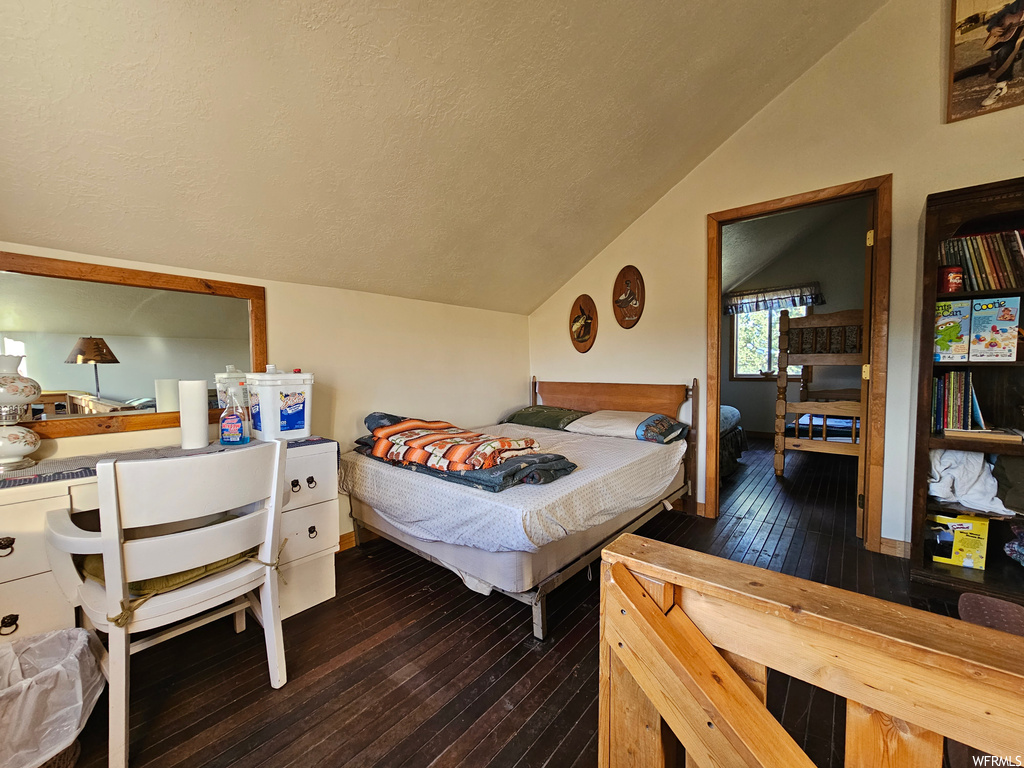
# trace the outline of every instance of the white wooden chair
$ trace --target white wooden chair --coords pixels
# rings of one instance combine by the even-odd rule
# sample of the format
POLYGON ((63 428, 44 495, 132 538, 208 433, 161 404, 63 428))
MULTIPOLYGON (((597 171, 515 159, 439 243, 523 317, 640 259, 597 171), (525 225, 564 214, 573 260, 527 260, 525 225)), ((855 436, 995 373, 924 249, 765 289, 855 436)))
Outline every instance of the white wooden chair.
POLYGON ((74 525, 67 510, 49 512, 47 520, 47 544, 55 575, 71 601, 81 607, 88 621, 108 635, 108 655, 103 666, 110 684, 109 766, 121 768, 128 763, 128 724, 129 655, 211 621, 234 614, 236 632, 244 629, 244 612, 250 606, 264 628, 272 687, 279 688, 287 681, 279 605, 276 563, 278 556, 286 442, 275 442, 197 456, 135 461, 102 460, 97 466, 101 532, 86 532, 74 525), (166 592, 130 595, 128 584, 205 566, 257 547, 259 553, 166 592), (102 554, 105 584, 80 576, 69 554, 102 554), (162 627, 167 628, 132 643, 131 634, 162 627))

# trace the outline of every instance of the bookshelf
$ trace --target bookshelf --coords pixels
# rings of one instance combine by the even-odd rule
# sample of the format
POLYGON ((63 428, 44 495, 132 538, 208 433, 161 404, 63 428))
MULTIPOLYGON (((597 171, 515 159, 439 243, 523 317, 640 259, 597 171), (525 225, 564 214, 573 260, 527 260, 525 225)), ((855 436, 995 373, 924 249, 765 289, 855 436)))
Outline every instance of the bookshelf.
POLYGON ((939 294, 939 268, 950 263, 949 252, 969 252, 969 248, 942 246, 953 238, 967 238, 978 257, 977 243, 983 241, 995 247, 991 234, 1024 229, 1024 177, 929 195, 927 199, 920 334, 921 338, 913 499, 911 573, 913 582, 958 592, 978 592, 1024 604, 1024 568, 1003 553, 1003 545, 1012 538, 1008 520, 991 520, 985 571, 932 562, 926 539, 926 516, 936 505, 928 498, 929 449, 948 449, 1018 456, 1024 456, 1024 443, 944 437, 941 431, 933 432, 933 378, 952 372, 968 372, 987 425, 1024 429, 1024 344, 1018 342, 1015 360, 934 362, 935 304, 939 301, 1021 297, 1024 307, 1024 270, 1015 274, 1002 270, 999 284, 1004 287, 972 291, 966 289, 979 284, 977 273, 968 281, 965 267, 964 290, 939 294))

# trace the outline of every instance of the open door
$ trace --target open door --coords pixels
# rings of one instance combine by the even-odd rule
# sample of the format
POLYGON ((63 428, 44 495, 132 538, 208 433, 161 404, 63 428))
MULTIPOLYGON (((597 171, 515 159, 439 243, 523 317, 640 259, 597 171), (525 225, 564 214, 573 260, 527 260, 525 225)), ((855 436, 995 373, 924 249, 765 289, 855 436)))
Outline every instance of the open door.
POLYGON ((861 420, 857 476, 856 529, 868 550, 883 552, 881 534, 882 477, 884 451, 885 403, 890 266, 891 176, 883 176, 711 214, 708 218, 708 338, 706 461, 705 501, 702 514, 717 518, 719 505, 719 432, 711 426, 718 423, 721 404, 722 296, 722 227, 728 224, 851 198, 869 199, 868 222, 864 232, 866 252, 864 277, 865 287, 863 310, 863 362, 861 366, 860 391, 866 414, 861 420))

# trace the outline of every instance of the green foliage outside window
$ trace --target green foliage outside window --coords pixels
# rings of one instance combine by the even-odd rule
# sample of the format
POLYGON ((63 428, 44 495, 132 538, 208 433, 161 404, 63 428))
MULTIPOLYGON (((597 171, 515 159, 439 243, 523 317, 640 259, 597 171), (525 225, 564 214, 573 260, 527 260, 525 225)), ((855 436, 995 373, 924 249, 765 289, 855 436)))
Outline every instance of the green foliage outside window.
MULTIPOLYGON (((733 316, 734 326, 734 367, 735 375, 740 377, 749 376, 761 378, 765 374, 775 377, 778 358, 778 328, 782 310, 765 310, 760 312, 744 313, 733 316)), ((789 308, 790 317, 801 317, 806 315, 806 307, 789 308)), ((802 366, 789 366, 788 371, 791 376, 799 377, 802 366)))

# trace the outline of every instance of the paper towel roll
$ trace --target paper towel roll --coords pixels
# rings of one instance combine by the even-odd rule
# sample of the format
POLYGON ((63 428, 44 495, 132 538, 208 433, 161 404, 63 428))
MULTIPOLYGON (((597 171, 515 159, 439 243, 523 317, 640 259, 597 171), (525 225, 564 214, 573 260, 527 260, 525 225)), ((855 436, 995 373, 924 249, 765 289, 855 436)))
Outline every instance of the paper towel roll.
POLYGON ((208 415, 208 382, 204 380, 183 380, 178 382, 181 431, 181 449, 193 449, 205 447, 209 444, 208 415))
POLYGON ((156 379, 155 384, 156 406, 157 412, 171 412, 179 410, 179 393, 178 386, 179 380, 175 379, 156 379))

